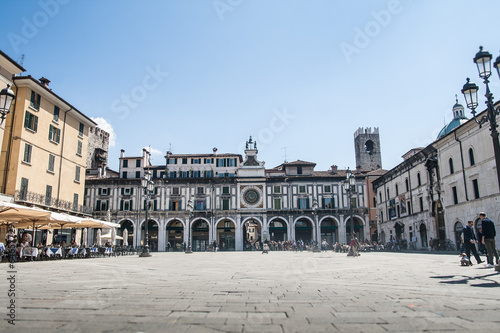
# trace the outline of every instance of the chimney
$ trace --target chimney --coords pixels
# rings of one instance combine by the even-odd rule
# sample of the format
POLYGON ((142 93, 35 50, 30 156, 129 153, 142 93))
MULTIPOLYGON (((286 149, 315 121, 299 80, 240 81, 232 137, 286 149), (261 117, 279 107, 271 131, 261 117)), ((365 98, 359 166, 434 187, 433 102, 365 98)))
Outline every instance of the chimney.
POLYGON ((333 174, 337 174, 338 172, 338 166, 336 165, 332 165, 331 168, 331 170, 333 174))
POLYGON ((49 87, 49 84, 51 81, 44 77, 40 78, 39 80, 42 84, 44 86, 47 88, 49 87))
POLYGON ((123 158, 124 158, 124 154, 125 150, 123 149, 121 149, 121 152, 120 157, 123 158))

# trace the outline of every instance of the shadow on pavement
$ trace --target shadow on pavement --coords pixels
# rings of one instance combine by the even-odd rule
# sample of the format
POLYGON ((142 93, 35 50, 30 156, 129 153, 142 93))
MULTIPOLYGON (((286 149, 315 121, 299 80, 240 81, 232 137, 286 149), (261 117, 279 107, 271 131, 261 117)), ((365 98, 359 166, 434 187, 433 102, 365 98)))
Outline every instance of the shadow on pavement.
POLYGON ((470 284, 470 286, 476 287, 489 288, 500 287, 500 283, 493 280, 489 279, 489 277, 494 276, 498 276, 498 273, 487 274, 482 276, 474 276, 474 277, 463 275, 458 275, 436 276, 432 276, 429 278, 438 279, 444 280, 439 283, 448 284, 452 284, 457 285, 464 284, 470 284), (473 282, 480 282, 478 283, 471 283, 473 282))

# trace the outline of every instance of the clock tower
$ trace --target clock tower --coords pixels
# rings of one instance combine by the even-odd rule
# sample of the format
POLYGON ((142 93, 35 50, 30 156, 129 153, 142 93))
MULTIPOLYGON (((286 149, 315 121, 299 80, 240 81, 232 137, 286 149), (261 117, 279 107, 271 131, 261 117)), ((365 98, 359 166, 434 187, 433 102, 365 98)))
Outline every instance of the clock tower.
POLYGON ((257 148, 257 142, 253 140, 251 136, 246 143, 245 156, 245 160, 240 166, 237 171, 239 186, 239 209, 261 209, 265 208, 264 188, 265 180, 265 171, 264 162, 260 162, 257 158, 258 149, 257 148))

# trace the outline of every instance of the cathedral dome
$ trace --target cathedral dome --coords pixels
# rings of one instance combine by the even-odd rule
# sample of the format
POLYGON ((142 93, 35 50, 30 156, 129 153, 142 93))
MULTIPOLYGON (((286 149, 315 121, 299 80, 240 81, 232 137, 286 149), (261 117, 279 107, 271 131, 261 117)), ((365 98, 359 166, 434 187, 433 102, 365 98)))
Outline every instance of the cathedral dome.
POLYGON ((468 121, 468 120, 467 116, 466 118, 464 112, 464 107, 460 104, 458 103, 458 99, 456 99, 456 103, 453 107, 452 109, 453 115, 453 120, 442 128, 437 137, 437 139, 438 139, 446 135, 456 128, 468 121))

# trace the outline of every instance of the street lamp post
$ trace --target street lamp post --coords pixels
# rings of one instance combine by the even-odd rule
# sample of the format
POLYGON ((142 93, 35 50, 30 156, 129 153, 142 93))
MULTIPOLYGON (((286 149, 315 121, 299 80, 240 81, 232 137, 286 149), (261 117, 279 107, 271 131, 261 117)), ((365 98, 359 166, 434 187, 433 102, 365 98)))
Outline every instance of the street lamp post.
POLYGON ((321 232, 319 227, 318 224, 318 219, 317 212, 319 205, 317 199, 315 199, 313 200, 312 209, 314 218, 316 233, 319 229, 319 235, 317 235, 316 239, 314 242, 313 248, 313 252, 321 252, 321 249, 319 248, 319 244, 318 240, 321 241, 320 236, 321 236, 321 232))
POLYGON ((190 222, 193 210, 194 210, 193 201, 194 200, 190 199, 187 204, 187 209, 189 213, 188 216, 187 224, 188 230, 188 240, 187 247, 185 253, 186 254, 192 254, 193 252, 191 246, 191 229, 190 222))
MULTIPOLYGON (((484 123, 489 122, 494 151, 496 166, 498 184, 500 189, 500 154, 499 133, 497 129, 498 125, 495 117, 500 114, 500 108, 495 111, 493 96, 489 87, 489 78, 491 75, 491 62, 492 56, 488 51, 483 51, 483 47, 480 45, 480 50, 473 59, 477 66, 480 77, 484 79, 484 83, 486 86, 486 91, 485 95, 486 99, 485 103, 487 107, 485 115, 479 119, 476 116, 476 109, 478 105, 477 93, 480 88, 467 78, 467 82, 463 87, 462 92, 465 98, 467 106, 471 111, 475 120, 481 127, 484 123)), ((494 65, 500 78, 500 56, 495 59, 494 65)))
POLYGON ((1 90, 0 93, 0 125, 2 124, 10 110, 13 101, 15 97, 15 96, 14 92, 10 89, 10 85, 7 85, 7 87, 1 90))
POLYGON ((151 172, 145 171, 144 175, 141 179, 141 187, 144 189, 145 201, 145 244, 139 257, 150 257, 151 255, 149 249, 149 245, 148 222, 148 218, 149 202, 150 198, 153 193, 154 189, 154 183, 151 179, 151 172))
MULTIPOLYGON (((352 173, 352 171, 348 168, 346 171, 346 179, 343 184, 344 186, 345 191, 348 197, 349 207, 351 237, 351 241, 352 240, 354 236, 354 223, 353 218, 352 201, 352 197, 356 192, 355 185, 355 181, 356 183, 355 177, 352 173)), ((349 251, 348 256, 354 256, 354 252, 352 246, 351 246, 349 251)))

